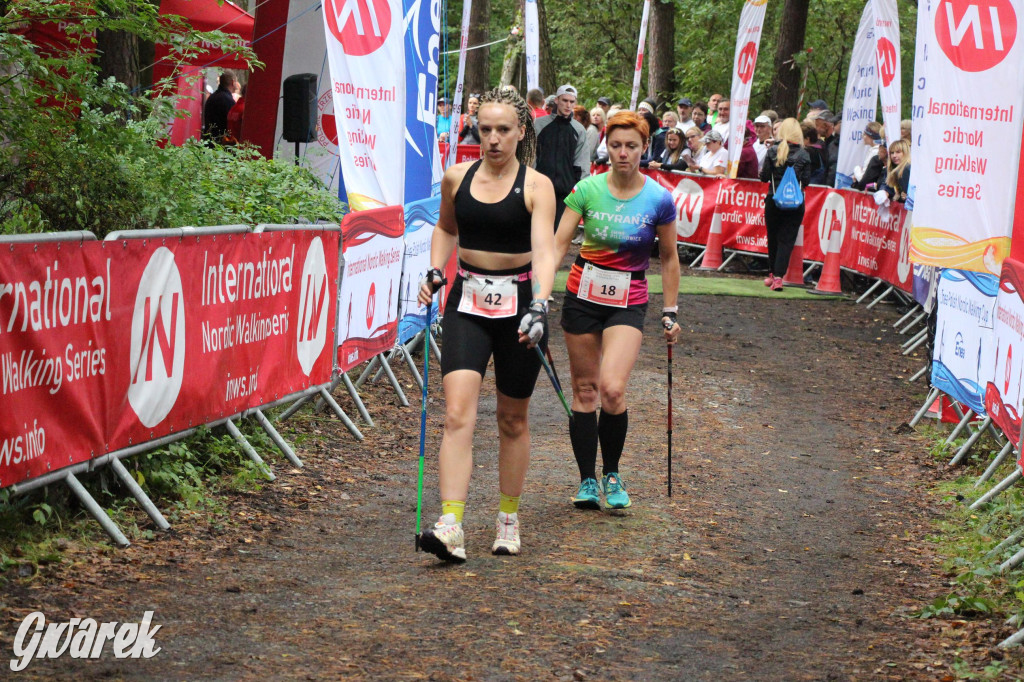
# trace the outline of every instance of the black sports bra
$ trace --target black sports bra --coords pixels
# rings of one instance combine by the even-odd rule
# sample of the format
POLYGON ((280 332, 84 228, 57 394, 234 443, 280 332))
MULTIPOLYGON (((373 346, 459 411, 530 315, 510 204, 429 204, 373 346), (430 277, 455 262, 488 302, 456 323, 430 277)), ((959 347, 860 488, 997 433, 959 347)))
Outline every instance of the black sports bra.
POLYGON ((459 243, 462 248, 508 254, 528 253, 532 250, 531 235, 531 215, 526 208, 524 182, 527 165, 521 164, 511 191, 500 201, 493 203, 480 202, 472 196, 470 189, 472 180, 481 163, 477 161, 467 171, 454 198, 454 203, 459 243))

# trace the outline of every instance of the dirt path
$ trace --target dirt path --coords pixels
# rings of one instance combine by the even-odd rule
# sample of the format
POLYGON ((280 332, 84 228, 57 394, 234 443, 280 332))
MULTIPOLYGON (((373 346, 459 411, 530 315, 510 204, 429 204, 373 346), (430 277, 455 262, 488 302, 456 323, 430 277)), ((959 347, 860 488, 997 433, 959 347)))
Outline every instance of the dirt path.
MULTIPOLYGON (((900 616, 942 591, 922 543, 928 512, 921 490, 924 456, 921 439, 894 434, 921 400, 904 379, 921 361, 902 358, 890 327, 893 311, 868 311, 849 302, 690 297, 683 300, 684 344, 675 352, 675 496, 665 497, 665 347, 649 333, 630 387, 630 432, 622 472, 635 501, 632 509, 616 514, 577 511, 567 502, 577 481, 562 411, 543 374, 532 410, 534 456, 521 515, 525 553, 516 559, 488 554, 497 502, 493 383, 487 382, 476 439, 477 467, 466 514, 468 563, 449 567, 412 550, 419 409, 392 409, 380 390, 369 401, 378 424, 359 445, 333 420, 295 420, 306 469, 289 470, 274 456, 280 479, 259 493, 233 498, 230 523, 180 519, 171 535, 108 554, 70 553, 80 565, 61 567, 6 594, 1 649, 9 653, 16 621, 37 608, 56 621, 75 616, 138 621, 144 610, 154 609, 162 653, 150 661, 36 661, 28 671, 47 678, 236 679, 319 678, 528 680, 545 679, 698 680, 940 679, 952 661, 935 640, 937 627, 900 616)), ((427 453, 436 453, 441 423, 440 395, 432 403, 427 453)), ((436 467, 428 466, 427 518, 437 515, 436 467)), ((565 382, 569 368, 561 343, 552 348, 565 382)))

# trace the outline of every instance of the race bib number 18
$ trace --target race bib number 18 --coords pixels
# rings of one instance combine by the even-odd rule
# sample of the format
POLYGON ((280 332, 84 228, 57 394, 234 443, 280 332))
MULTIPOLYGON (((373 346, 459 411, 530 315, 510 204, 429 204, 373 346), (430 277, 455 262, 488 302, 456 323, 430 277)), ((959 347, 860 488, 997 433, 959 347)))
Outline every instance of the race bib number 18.
POLYGON ((627 307, 631 280, 631 272, 608 270, 597 268, 590 262, 583 266, 578 295, 580 299, 603 305, 623 308, 627 307))
POLYGON ((459 312, 490 318, 505 318, 515 316, 518 310, 517 294, 518 290, 517 282, 510 277, 490 277, 486 278, 470 274, 463 282, 463 290, 458 308, 459 312))

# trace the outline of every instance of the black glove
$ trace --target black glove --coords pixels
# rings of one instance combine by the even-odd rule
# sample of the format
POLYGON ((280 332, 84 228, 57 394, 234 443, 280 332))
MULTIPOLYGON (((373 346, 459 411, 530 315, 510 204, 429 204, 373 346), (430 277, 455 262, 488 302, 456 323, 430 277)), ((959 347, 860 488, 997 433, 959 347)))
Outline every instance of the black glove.
POLYGON ((663 312, 662 317, 662 322, 665 329, 670 331, 677 323, 677 312, 663 312))
POLYGON ((540 300, 534 300, 529 309, 522 319, 519 328, 520 332, 528 337, 531 345, 536 345, 542 340, 546 333, 547 329, 547 302, 540 300))
POLYGON ((448 283, 442 271, 437 268, 431 268, 424 276, 420 283, 421 288, 425 284, 429 287, 432 294, 437 292, 440 288, 448 283))

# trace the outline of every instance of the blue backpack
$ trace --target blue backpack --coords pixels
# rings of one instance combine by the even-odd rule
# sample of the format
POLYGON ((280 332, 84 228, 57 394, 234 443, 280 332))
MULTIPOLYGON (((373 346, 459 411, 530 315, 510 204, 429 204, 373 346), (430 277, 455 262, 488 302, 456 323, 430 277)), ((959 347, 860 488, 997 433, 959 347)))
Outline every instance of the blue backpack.
POLYGON ((785 171, 782 180, 778 184, 773 195, 773 199, 777 207, 782 210, 795 210, 800 208, 804 203, 804 198, 803 193, 792 166, 788 166, 785 171))

